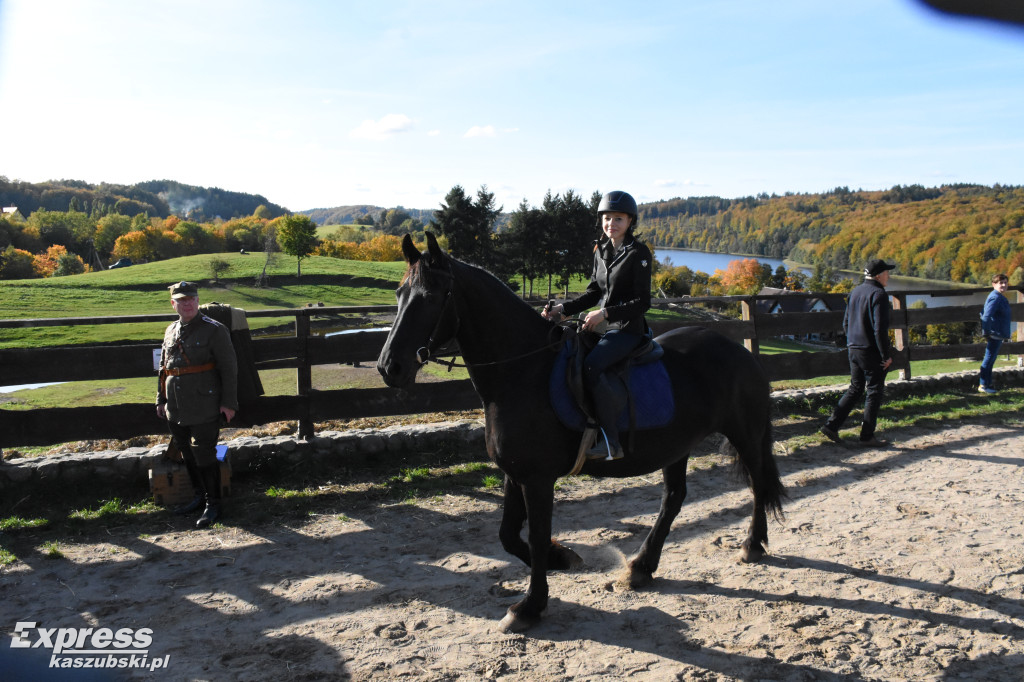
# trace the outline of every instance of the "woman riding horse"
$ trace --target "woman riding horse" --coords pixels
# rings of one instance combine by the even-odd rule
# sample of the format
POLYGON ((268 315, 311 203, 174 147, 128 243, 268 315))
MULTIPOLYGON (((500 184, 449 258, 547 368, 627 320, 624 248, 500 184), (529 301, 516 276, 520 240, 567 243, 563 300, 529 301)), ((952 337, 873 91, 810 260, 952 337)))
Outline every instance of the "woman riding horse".
POLYGON ((599 221, 603 234, 595 244, 592 278, 585 292, 578 298, 544 310, 544 318, 559 321, 563 315, 573 315, 597 305, 599 309, 587 313, 582 329, 601 334, 601 339, 584 361, 584 380, 593 402, 604 436, 587 454, 592 459, 618 459, 624 456, 619 442, 617 422, 619 407, 618 396, 606 372, 613 365, 628 357, 649 333, 644 314, 650 307, 651 271, 652 256, 647 246, 635 238, 634 231, 637 221, 637 204, 631 195, 622 191, 614 191, 603 195, 598 210, 599 221))

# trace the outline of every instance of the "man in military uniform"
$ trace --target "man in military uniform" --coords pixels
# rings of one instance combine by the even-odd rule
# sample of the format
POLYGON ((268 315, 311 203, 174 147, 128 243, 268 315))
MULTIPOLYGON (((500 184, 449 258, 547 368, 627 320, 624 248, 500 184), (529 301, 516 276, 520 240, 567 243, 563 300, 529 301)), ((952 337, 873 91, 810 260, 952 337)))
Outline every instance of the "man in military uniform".
POLYGON ((179 514, 195 511, 205 504, 204 512, 195 525, 204 529, 217 520, 221 513, 221 492, 220 467, 215 455, 222 416, 225 424, 230 422, 237 410, 237 363, 228 328, 199 312, 198 287, 193 283, 183 281, 170 286, 171 305, 180 318, 167 328, 162 345, 156 410, 159 417, 167 419, 170 432, 182 454, 191 479, 198 490, 196 499, 176 510, 179 514))

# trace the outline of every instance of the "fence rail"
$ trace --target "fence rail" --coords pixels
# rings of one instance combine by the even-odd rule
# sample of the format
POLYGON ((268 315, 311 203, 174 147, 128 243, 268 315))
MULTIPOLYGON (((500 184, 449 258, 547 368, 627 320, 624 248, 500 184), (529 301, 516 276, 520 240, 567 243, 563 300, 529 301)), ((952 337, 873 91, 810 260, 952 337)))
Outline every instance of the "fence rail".
MULTIPOLYGON (((296 395, 265 396, 246 406, 241 415, 250 425, 281 421, 298 421, 300 437, 312 436, 315 421, 479 408, 480 404, 469 380, 452 380, 420 384, 401 391, 387 388, 322 390, 312 389, 312 368, 318 365, 375 362, 388 332, 370 330, 323 337, 312 332, 312 319, 339 315, 395 312, 395 306, 357 306, 248 311, 248 318, 294 318, 294 336, 279 338, 254 338, 252 344, 257 370, 296 369, 296 395)), ((758 357, 771 380, 804 379, 848 373, 848 360, 846 350, 760 354, 759 343, 761 339, 841 332, 843 311, 768 314, 757 311, 757 301, 777 296, 731 296, 655 300, 656 308, 703 303, 740 305, 743 319, 706 321, 699 323, 743 344, 758 357)), ((101 344, 25 349, 0 349, 0 385, 145 377, 153 377, 156 391, 154 352, 159 350, 159 341, 125 344, 101 344)), ((166 432, 166 424, 156 417, 153 403, 134 403, 100 407, 66 407, 31 410, 0 409, 0 448, 50 444, 76 440, 131 437, 166 432)), ((916 326, 978 321, 982 304, 907 309, 907 296, 951 296, 985 292, 989 289, 890 291, 893 302, 891 325, 896 339, 893 369, 910 379, 910 361, 980 356, 984 351, 983 343, 933 346, 909 345, 909 329, 916 326)), ((177 318, 172 314, 129 316, 0 320, 0 329, 55 326, 170 322, 177 318)), ((1020 339, 1024 339, 1024 294, 1017 289, 1011 309, 1020 339)), ((1024 356, 1024 341, 1005 343, 1001 353, 1024 356)), ((657 334, 684 325, 653 321, 651 325, 657 334)), ((786 294, 792 297, 817 298, 812 294, 786 294)))

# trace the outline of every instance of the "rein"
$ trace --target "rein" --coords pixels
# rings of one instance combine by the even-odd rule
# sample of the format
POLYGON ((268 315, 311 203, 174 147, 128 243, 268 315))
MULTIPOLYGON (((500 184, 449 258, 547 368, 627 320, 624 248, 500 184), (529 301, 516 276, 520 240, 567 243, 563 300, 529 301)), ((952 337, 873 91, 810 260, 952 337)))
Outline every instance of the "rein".
MULTIPOLYGON (((416 352, 416 358, 421 366, 431 362, 442 365, 447 367, 450 373, 455 367, 464 368, 474 368, 500 365, 520 360, 546 351, 557 350, 564 343, 562 338, 548 343, 541 347, 515 356, 494 361, 475 363, 456 363, 454 359, 458 354, 451 352, 449 361, 438 359, 439 350, 449 342, 435 345, 435 339, 438 335, 450 305, 455 316, 455 331, 451 334, 452 339, 458 333, 461 322, 457 309, 454 305, 454 294, 455 278, 449 267, 448 276, 451 280, 444 305, 426 346, 419 348, 416 352)), ((549 338, 556 328, 565 328, 568 323, 558 323, 548 331, 549 338)), ((449 356, 449 351, 443 354, 449 356)))

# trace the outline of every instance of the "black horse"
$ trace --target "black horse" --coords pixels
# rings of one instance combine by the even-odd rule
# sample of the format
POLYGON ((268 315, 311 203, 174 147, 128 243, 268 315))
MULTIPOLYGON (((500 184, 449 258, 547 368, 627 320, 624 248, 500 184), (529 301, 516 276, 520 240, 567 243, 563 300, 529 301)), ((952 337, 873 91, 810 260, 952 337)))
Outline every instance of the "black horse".
MULTIPOLYGON (((500 625, 507 631, 518 631, 538 622, 548 602, 547 570, 581 567, 581 557, 551 538, 555 480, 573 470, 582 434, 564 427, 550 408, 549 387, 558 330, 490 273, 444 254, 433 235, 427 232, 428 250, 420 254, 407 234, 402 245, 408 268, 397 291, 398 315, 378 359, 378 369, 388 386, 403 387, 414 381, 418 369, 441 344, 455 338, 486 416, 485 440, 490 459, 505 473, 503 516, 499 534, 503 547, 531 567, 531 580, 525 598, 511 607, 500 625), (521 540, 523 523, 528 521, 528 542, 521 540)), ((756 562, 764 556, 767 539, 767 510, 780 517, 784 491, 772 452, 769 382, 755 357, 738 344, 704 328, 680 328, 657 338, 665 350, 663 361, 672 381, 676 412, 669 426, 635 432, 625 458, 613 461, 587 460, 581 472, 595 476, 628 477, 663 469, 664 489, 660 514, 637 555, 628 563, 626 580, 631 587, 645 586, 653 579, 669 529, 685 498, 688 452, 713 432, 726 436, 754 495, 754 508, 748 536, 742 544, 742 560, 756 562)))

